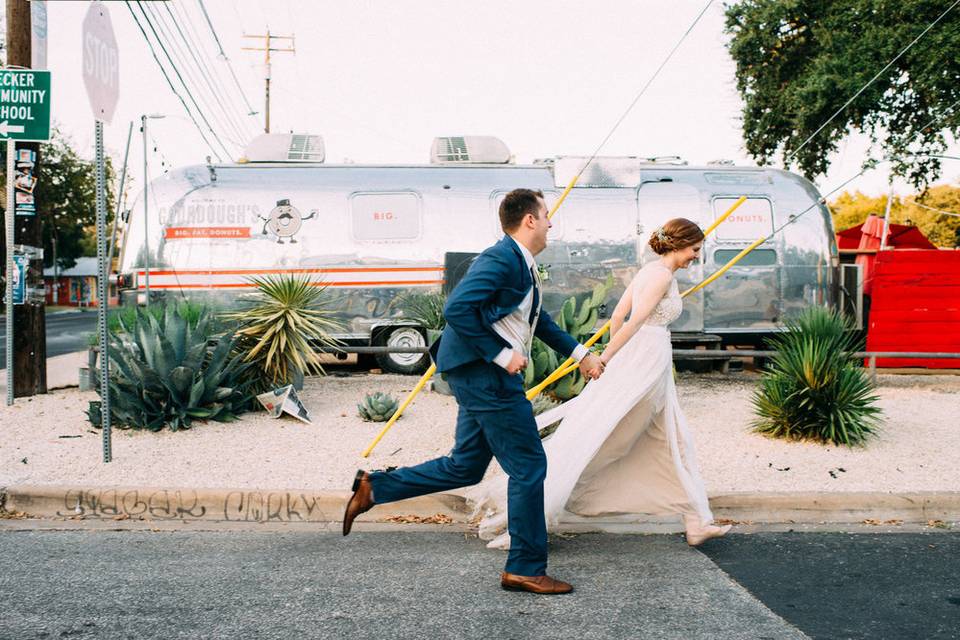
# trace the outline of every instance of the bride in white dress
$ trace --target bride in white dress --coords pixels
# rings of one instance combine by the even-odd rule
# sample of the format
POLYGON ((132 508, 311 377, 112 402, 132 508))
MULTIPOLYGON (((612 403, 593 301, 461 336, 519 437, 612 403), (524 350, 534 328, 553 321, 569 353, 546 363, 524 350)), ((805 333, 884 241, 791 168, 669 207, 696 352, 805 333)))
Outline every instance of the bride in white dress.
MULTIPOLYGON (((680 217, 666 223, 651 236, 650 247, 661 257, 648 263, 637 273, 616 306, 611 319, 611 338, 602 356, 606 369, 599 379, 589 383, 577 397, 537 417, 538 428, 563 420, 557 430, 542 442, 549 462, 545 484, 545 513, 548 529, 555 529, 565 511, 584 516, 615 514, 683 515, 688 544, 695 545, 726 533, 731 526, 715 527, 700 474, 692 436, 679 404, 673 376, 670 334, 667 326, 681 314, 683 304, 673 272, 695 261, 703 244, 703 233, 696 224, 680 217)), ((506 476, 500 473, 479 485, 467 495, 484 517, 480 525, 480 538, 492 539, 489 548, 509 548, 509 536, 506 532, 506 476)))

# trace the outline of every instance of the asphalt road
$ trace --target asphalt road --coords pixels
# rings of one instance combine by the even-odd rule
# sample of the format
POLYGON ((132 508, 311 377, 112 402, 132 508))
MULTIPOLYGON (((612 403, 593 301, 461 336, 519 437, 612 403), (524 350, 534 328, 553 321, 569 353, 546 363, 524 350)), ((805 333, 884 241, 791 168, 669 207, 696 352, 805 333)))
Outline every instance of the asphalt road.
MULTIPOLYGON (((88 336, 97 331, 97 314, 95 310, 75 311, 46 314, 46 342, 48 358, 86 349, 88 336)), ((4 352, 6 345, 5 317, 0 323, 0 352, 4 352)), ((0 369, 5 368, 5 359, 0 356, 0 369)))
POLYGON ((504 553, 485 549, 482 542, 464 533, 356 533, 345 539, 335 533, 243 531, 0 531, 0 638, 480 638, 490 640, 533 638, 755 638, 954 638, 960 628, 960 587, 955 580, 960 564, 960 533, 858 535, 812 533, 739 535, 708 543, 703 552, 687 548, 679 536, 583 535, 552 540, 550 573, 575 583, 574 594, 550 597, 504 592, 497 584, 504 553))

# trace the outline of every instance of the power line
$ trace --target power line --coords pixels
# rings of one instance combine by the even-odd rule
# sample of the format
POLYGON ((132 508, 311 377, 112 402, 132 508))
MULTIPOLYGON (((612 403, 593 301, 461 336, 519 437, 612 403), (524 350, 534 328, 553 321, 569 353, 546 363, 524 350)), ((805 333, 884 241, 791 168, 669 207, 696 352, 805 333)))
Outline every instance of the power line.
POLYGON ((193 17, 186 7, 175 3, 171 3, 173 7, 186 29, 194 48, 198 50, 206 65, 228 103, 233 108, 233 112, 247 140, 255 136, 256 124, 250 120, 250 114, 245 112, 236 100, 230 99, 231 91, 222 77, 221 69, 224 65, 214 63, 213 57, 206 46, 204 40, 197 31, 193 17))
MULTIPOLYGON (((173 26, 177 30, 196 66, 191 65, 179 41, 175 39, 172 30, 167 23, 156 6, 148 4, 157 26, 166 42, 177 57, 182 68, 196 89, 190 93, 194 95, 199 95, 206 105, 212 118, 216 119, 219 127, 224 131, 232 129, 232 135, 239 138, 243 136, 220 97, 218 92, 180 29, 178 23, 173 18, 173 26), (217 106, 225 118, 220 118, 217 114, 217 106), (209 89, 209 93, 201 88, 204 82, 209 89), (199 71, 199 82, 196 76, 199 71)), ((233 142, 242 148, 244 143, 233 142)), ((169 3, 164 3, 167 7, 169 13, 169 3)))
POLYGON ((181 95, 174 86, 169 75, 160 60, 147 34, 134 11, 129 0, 127 0, 126 5, 147 43, 153 57, 161 71, 171 90, 177 97, 207 146, 215 157, 222 162, 222 158, 219 153, 214 147, 209 140, 181 95))
POLYGON ((200 117, 207 126, 212 136, 217 142, 223 150, 225 155, 229 158, 230 154, 223 142, 190 92, 179 70, 160 39, 149 17, 144 9, 140 0, 136 0, 138 6, 143 14, 144 19, 154 36, 157 42, 183 87, 187 90, 188 96, 196 109, 200 117))
POLYGON ((713 4, 713 0, 709 0, 685 32, 677 42, 645 84, 628 107, 594 151, 575 177, 579 178, 590 164, 596 157, 606 143, 626 118, 660 73, 701 19, 709 7, 713 4))
POLYGON ((960 217, 960 213, 953 212, 940 209, 925 205, 918 202, 915 199, 910 201, 912 205, 943 215, 958 217, 960 217))
MULTIPOLYGON (((203 0, 197 0, 215 41, 219 50, 221 58, 226 62, 238 90, 243 98, 248 110, 248 115, 252 116, 258 113, 252 106, 238 80, 229 58, 224 51, 215 28, 205 7, 203 0)), ((229 3, 233 6, 236 12, 236 7, 233 3, 229 3)))

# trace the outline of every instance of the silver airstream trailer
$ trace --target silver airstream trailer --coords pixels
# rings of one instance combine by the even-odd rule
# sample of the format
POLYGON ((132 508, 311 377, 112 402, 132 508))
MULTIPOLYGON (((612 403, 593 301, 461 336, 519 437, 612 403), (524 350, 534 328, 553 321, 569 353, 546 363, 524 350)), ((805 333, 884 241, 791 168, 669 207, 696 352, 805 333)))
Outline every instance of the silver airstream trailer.
MULTIPOLYGON (((248 277, 267 274, 305 274, 327 285, 347 331, 339 338, 357 345, 419 346, 425 343, 423 330, 404 318, 397 296, 412 289, 439 291, 461 277, 470 258, 502 236, 496 211, 503 195, 517 186, 543 190, 550 206, 587 158, 559 157, 526 165, 513 164, 508 149, 494 137, 437 138, 428 165, 333 165, 324 163, 322 140, 315 136, 270 133, 255 140, 239 163, 190 166, 171 171, 149 184, 149 221, 144 218, 142 195, 130 210, 119 267, 123 303, 143 302, 149 281, 150 300, 168 297, 200 298, 231 307, 252 289, 248 277)), ((554 312, 568 295, 586 293, 612 273, 616 283, 606 304, 608 312, 650 253, 646 243, 651 232, 666 219, 681 216, 709 225, 743 194, 748 200, 707 239, 702 262, 679 274, 681 289, 712 273, 750 243, 801 212, 807 213, 752 253, 717 282, 685 300, 683 315, 671 326, 676 338, 719 338, 727 344, 748 345, 777 330, 782 320, 813 304, 833 305, 837 253, 830 216, 814 186, 802 177, 782 170, 717 164, 690 167, 678 161, 621 157, 598 157, 589 166, 553 220, 548 247, 537 259, 550 270, 543 303, 554 312)), ((380 361, 386 369, 412 373, 427 364, 420 354, 391 354, 380 361)))

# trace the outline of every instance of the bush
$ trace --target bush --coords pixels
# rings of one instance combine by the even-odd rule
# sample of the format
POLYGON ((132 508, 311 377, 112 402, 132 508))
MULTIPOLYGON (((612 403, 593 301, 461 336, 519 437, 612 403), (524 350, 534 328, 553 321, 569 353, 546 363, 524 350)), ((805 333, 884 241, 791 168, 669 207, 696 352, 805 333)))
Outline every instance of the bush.
POLYGON ((200 304, 185 300, 180 302, 169 302, 165 304, 153 304, 149 307, 125 306, 112 309, 108 312, 107 322, 110 333, 116 334, 125 331, 124 327, 133 326, 136 321, 138 310, 154 317, 158 322, 165 317, 167 309, 171 307, 175 309, 178 315, 188 322, 192 327, 196 327, 201 317, 206 315, 210 324, 215 320, 215 316, 211 314, 209 308, 200 304))
POLYGON ((439 331, 444 329, 446 322, 443 312, 446 298, 441 292, 424 293, 420 292, 411 292, 403 295, 399 301, 404 317, 408 318, 424 329, 439 331))
MULTIPOLYGON (((202 308, 197 315, 195 324, 190 321, 191 314, 181 306, 171 304, 162 309, 162 313, 137 309, 125 321, 121 318, 117 332, 111 333, 108 347, 111 366, 109 387, 112 419, 118 426, 159 431, 166 425, 173 431, 189 428, 194 420, 210 419, 224 422, 232 420, 248 406, 250 398, 245 393, 241 377, 244 368, 237 358, 230 356, 233 346, 233 336, 225 335, 217 338, 210 332, 210 317, 202 308)), ((95 427, 100 425, 100 404, 92 402, 88 416, 95 427)))
POLYGON ((324 373, 314 348, 336 346, 339 342, 330 333, 343 327, 332 318, 328 302, 322 298, 327 287, 314 285, 307 276, 268 276, 249 279, 258 289, 248 308, 222 315, 225 320, 238 322, 235 352, 246 363, 251 365, 245 375, 253 393, 258 394, 289 383, 300 389, 304 375, 324 373))
POLYGON ((861 445, 876 432, 882 420, 881 411, 875 404, 874 386, 858 361, 850 355, 863 347, 848 320, 836 312, 817 307, 808 309, 796 319, 787 323, 786 332, 768 340, 768 346, 778 352, 771 360, 752 399, 757 418, 753 424, 755 430, 765 435, 793 440, 808 440, 839 445, 861 445))

